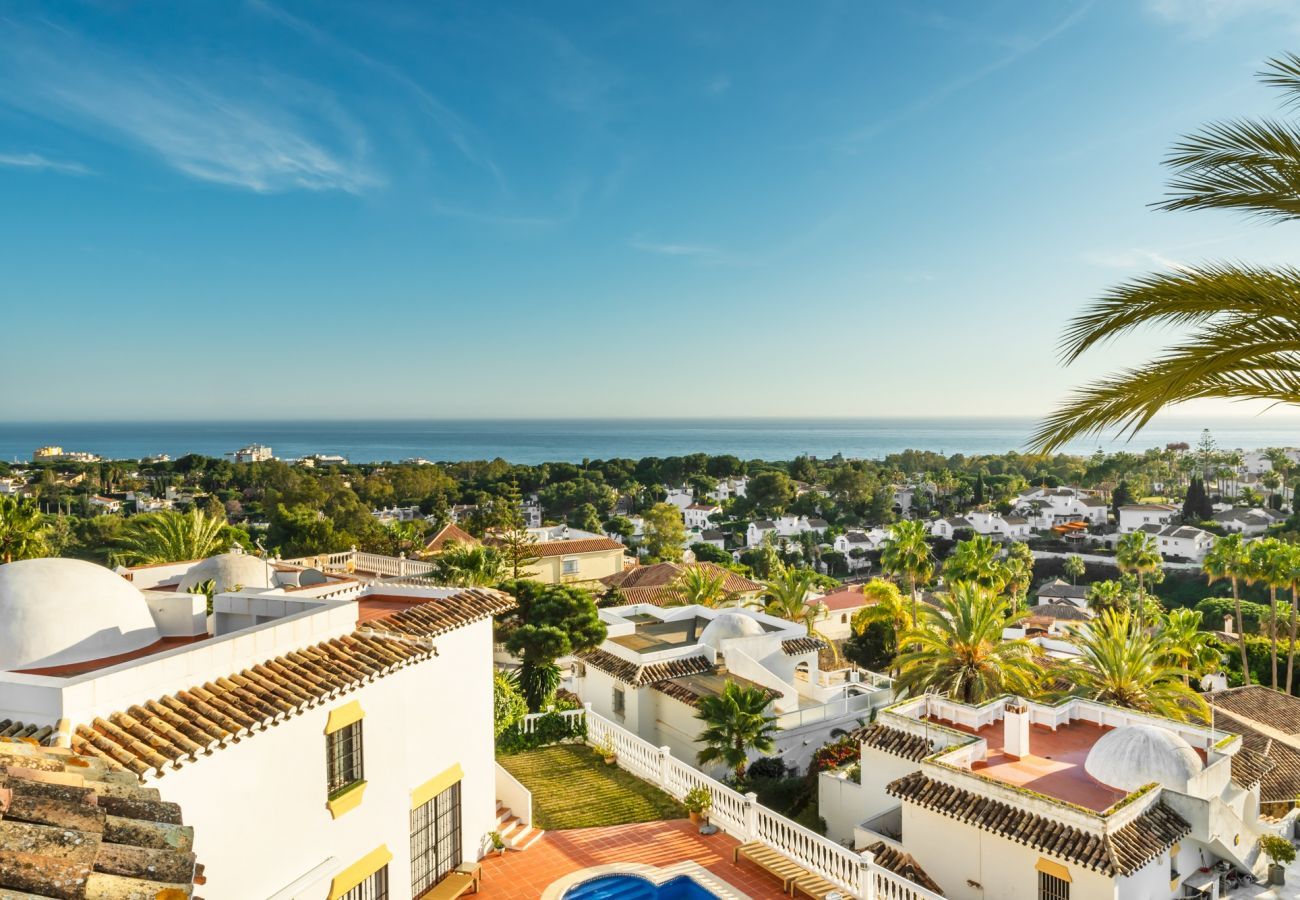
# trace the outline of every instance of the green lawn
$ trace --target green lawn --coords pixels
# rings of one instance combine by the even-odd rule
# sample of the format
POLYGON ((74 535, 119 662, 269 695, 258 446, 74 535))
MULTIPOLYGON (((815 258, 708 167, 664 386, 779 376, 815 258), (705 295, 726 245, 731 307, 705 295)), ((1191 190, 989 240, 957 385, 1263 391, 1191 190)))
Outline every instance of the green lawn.
POLYGON ((588 746, 577 744, 560 744, 517 754, 498 757, 498 762, 532 792, 534 825, 547 831, 611 825, 686 817, 686 810, 667 794, 615 766, 607 766, 588 746))

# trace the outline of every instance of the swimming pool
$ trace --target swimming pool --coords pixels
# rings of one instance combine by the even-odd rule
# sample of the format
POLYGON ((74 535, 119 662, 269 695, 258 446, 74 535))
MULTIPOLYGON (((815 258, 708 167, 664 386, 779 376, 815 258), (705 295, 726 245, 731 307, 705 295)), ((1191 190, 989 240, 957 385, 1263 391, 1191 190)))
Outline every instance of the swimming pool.
POLYGON ((612 874, 596 877, 573 886, 563 893, 563 900, 717 900, 717 895, 701 886, 689 876, 680 875, 658 885, 643 876, 631 874, 612 874))

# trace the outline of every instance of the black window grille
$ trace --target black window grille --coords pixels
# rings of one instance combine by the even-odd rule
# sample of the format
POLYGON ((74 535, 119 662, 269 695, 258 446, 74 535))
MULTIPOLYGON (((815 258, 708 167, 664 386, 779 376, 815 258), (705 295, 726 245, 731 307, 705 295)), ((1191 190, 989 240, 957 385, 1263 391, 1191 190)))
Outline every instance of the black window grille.
POLYGON ((332 797, 352 785, 364 780, 364 771, 362 741, 362 722, 360 720, 327 735, 327 754, 328 794, 332 797))
POLYGON ((411 836, 412 896, 417 898, 435 885, 462 862, 461 847, 461 812, 460 783, 458 782, 411 812, 411 836))
POLYGON ((385 865, 353 888, 340 896, 339 900, 388 900, 388 867, 385 865))
POLYGON ((1039 871, 1038 876, 1039 900, 1069 900, 1069 882, 1055 876, 1039 871))

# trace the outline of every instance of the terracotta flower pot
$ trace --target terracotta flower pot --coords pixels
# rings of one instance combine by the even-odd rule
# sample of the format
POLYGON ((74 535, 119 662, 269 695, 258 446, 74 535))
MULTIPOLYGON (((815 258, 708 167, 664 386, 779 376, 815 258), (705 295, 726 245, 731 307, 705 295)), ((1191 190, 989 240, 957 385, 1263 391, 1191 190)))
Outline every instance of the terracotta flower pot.
POLYGON ((702 819, 702 813, 697 811, 689 811, 689 815, 690 821, 694 824, 698 825, 702 819))

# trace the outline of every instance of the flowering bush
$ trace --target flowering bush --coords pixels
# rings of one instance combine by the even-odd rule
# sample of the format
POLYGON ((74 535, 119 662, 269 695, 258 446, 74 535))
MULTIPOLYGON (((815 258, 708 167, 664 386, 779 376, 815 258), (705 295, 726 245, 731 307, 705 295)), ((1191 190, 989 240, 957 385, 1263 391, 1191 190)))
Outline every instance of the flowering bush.
POLYGON ((860 746, 856 739, 848 735, 836 741, 827 744, 815 751, 809 768, 811 773, 818 773, 838 768, 850 763, 858 762, 860 757, 860 746))

